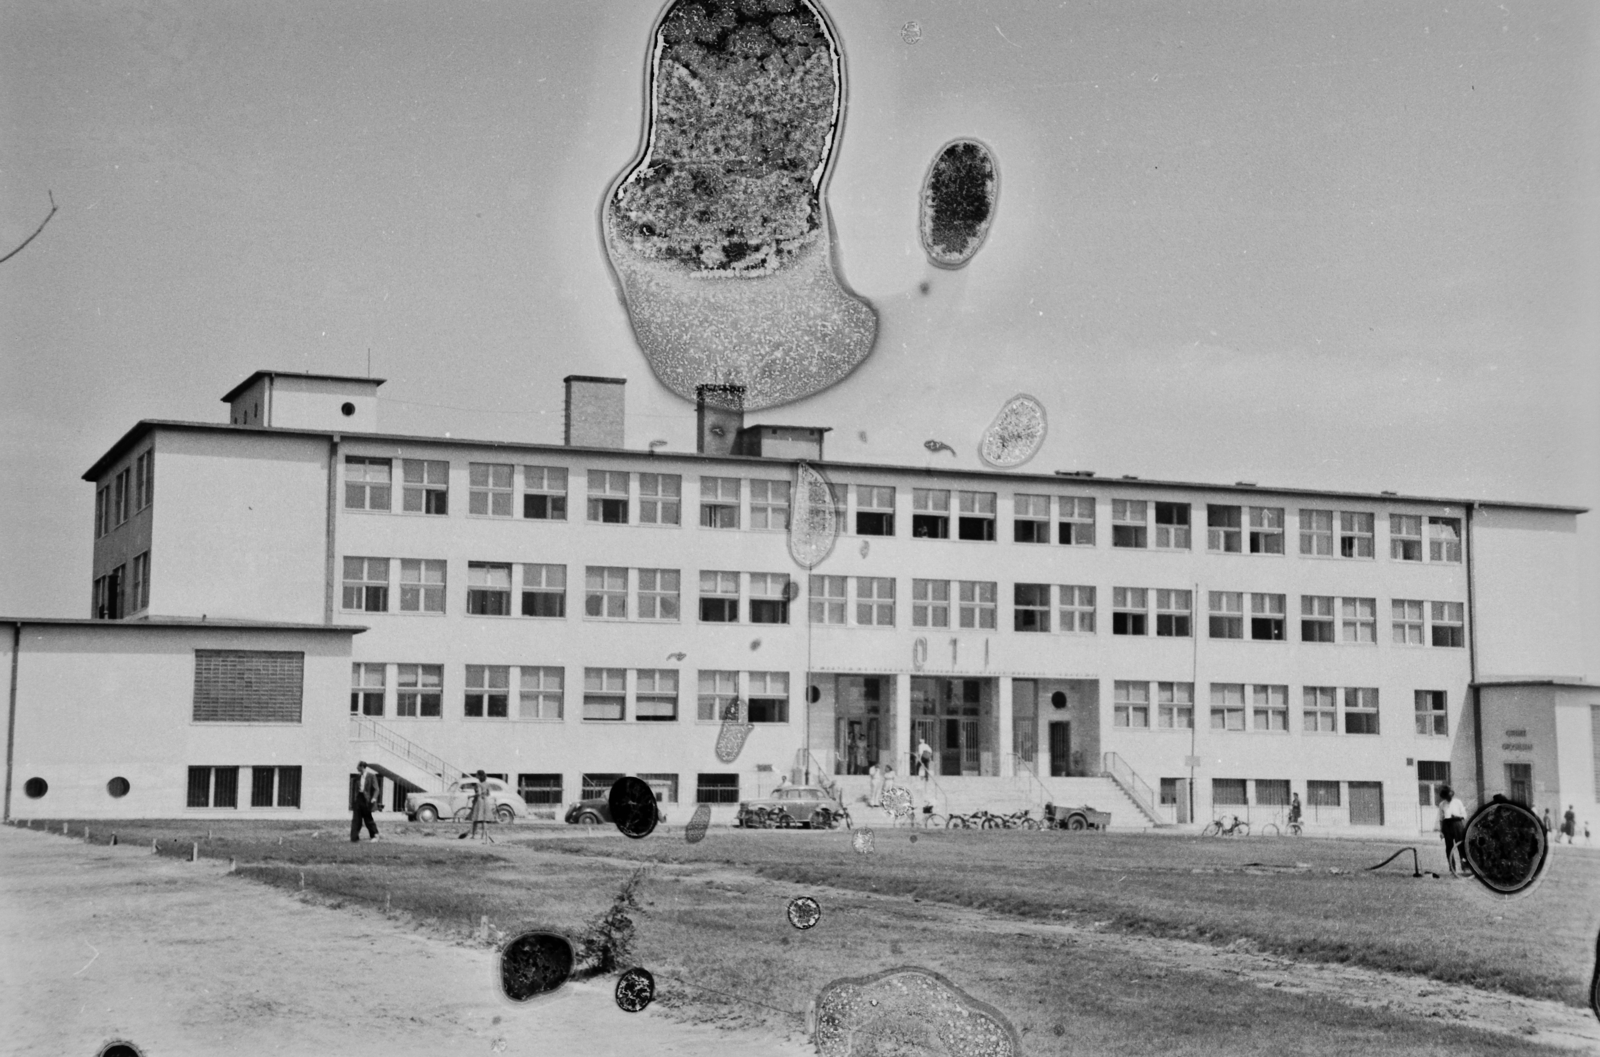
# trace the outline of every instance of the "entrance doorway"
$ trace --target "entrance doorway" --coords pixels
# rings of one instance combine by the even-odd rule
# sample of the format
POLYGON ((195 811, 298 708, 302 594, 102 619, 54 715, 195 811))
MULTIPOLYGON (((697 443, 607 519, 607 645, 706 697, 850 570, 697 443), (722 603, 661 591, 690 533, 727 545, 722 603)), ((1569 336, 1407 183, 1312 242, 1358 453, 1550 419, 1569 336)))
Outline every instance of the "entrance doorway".
POLYGON ((1050 773, 1051 777, 1067 777, 1070 772, 1070 721, 1050 721, 1049 726, 1049 739, 1050 773))
POLYGON ((992 741, 994 737, 993 720, 994 680, 915 677, 911 680, 913 724, 910 750, 915 753, 918 740, 926 738, 934 753, 935 765, 940 776, 973 776, 996 773, 992 741))
POLYGON ((1533 785, 1532 765, 1527 763, 1506 763, 1505 768, 1508 799, 1531 809, 1533 785))

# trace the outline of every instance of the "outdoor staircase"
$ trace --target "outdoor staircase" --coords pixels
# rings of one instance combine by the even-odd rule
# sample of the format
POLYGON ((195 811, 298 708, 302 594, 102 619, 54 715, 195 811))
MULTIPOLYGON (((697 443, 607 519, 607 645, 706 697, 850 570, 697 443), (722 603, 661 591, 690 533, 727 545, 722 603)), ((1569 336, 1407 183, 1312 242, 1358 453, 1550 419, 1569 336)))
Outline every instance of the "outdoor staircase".
POLYGON ((441 793, 451 781, 465 772, 373 719, 352 715, 350 730, 351 747, 377 771, 410 791, 441 793))

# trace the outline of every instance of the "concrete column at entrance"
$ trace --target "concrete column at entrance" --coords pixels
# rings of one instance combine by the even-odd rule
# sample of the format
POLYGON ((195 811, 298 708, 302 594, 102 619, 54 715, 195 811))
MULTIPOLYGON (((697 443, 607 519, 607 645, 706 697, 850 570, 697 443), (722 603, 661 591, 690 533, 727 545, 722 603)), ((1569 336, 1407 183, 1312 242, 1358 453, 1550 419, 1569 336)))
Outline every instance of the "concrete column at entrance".
POLYGON ((893 677, 894 686, 893 705, 893 731, 892 758, 896 772, 908 782, 912 773, 910 763, 914 745, 911 740, 912 736, 910 675, 898 674, 893 677))
POLYGON ((998 680, 998 698, 997 702, 998 732, 999 774, 1003 777, 1012 777, 1015 772, 1015 764, 1013 752, 1013 728, 1014 724, 1013 707, 1013 677, 1000 676, 998 680))

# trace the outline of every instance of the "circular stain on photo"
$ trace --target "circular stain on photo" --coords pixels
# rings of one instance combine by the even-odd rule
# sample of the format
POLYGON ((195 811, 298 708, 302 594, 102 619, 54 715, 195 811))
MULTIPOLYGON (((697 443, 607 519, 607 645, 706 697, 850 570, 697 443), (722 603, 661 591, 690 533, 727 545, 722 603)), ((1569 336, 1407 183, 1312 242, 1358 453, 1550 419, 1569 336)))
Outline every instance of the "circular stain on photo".
POLYGON ((815 898, 802 896, 791 900, 787 908, 787 917, 792 926, 797 929, 806 930, 815 926, 821 918, 821 907, 815 898))
POLYGON ((640 778, 629 776, 617 780, 609 791, 608 804, 612 819, 618 830, 630 838, 638 839, 646 837, 655 829, 658 819, 658 808, 654 792, 649 785, 640 778))
POLYGON ((854 849, 857 853, 866 854, 874 851, 874 835, 871 829, 862 829, 854 832, 852 842, 854 849))
POLYGON ((529 932, 518 936, 502 949, 500 963, 500 975, 502 988, 507 997, 515 1001, 526 1001, 538 995, 553 992, 564 984, 572 972, 574 961, 573 949, 566 938, 556 933, 529 932))
POLYGON ((646 969, 635 967, 622 974, 617 983, 615 993, 616 1004, 624 1011, 632 1013, 643 1010, 654 999, 655 987, 653 976, 646 969))
POLYGON ((98 1052, 97 1057, 143 1057, 142 1051, 137 1048, 134 1044, 125 1040, 114 1040, 109 1042, 98 1052))
POLYGON ((1548 837, 1538 817, 1528 808, 1497 795, 1492 801, 1477 810, 1466 826, 1464 848, 1467 863, 1478 881, 1497 894, 1514 895, 1528 890, 1541 876, 1548 857, 1548 837))

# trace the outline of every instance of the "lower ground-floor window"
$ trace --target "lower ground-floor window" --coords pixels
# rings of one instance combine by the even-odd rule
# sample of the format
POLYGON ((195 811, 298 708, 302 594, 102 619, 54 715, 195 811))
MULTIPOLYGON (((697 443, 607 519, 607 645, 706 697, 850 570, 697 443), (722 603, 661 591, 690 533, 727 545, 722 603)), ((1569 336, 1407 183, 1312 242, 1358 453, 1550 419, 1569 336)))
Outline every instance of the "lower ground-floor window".
POLYGON ((625 776, 621 773, 586 773, 582 775, 582 799, 606 798, 615 782, 625 776))
POLYGON ((696 799, 698 803, 716 804, 725 803, 739 803, 739 776, 735 774, 717 774, 699 773, 697 777, 696 799))
POLYGON ((1288 807, 1290 800, 1290 780, 1274 780, 1256 779, 1255 783, 1256 791, 1256 805, 1267 807, 1288 807))
POLYGON ((188 785, 187 806, 191 808, 238 808, 238 783, 240 767, 236 766, 190 766, 188 770, 188 785))
POLYGON ((1374 782, 1349 782, 1349 820, 1352 825, 1383 825, 1384 819, 1382 793, 1382 783, 1374 782))
POLYGON ((649 785, 655 793, 658 802, 665 803, 678 803, 678 775, 666 773, 641 773, 637 776, 649 785))
POLYGON ((1214 806, 1246 806, 1248 802, 1246 794, 1246 779, 1216 778, 1212 780, 1212 801, 1214 806))
POLYGON ((255 765, 251 769, 251 807, 300 807, 302 767, 295 766, 255 765))
POLYGON ((562 801, 562 774, 518 774, 518 791, 525 803, 529 805, 559 805, 562 801))

